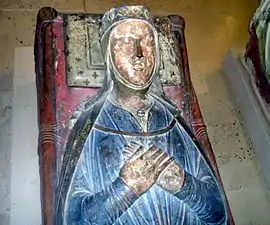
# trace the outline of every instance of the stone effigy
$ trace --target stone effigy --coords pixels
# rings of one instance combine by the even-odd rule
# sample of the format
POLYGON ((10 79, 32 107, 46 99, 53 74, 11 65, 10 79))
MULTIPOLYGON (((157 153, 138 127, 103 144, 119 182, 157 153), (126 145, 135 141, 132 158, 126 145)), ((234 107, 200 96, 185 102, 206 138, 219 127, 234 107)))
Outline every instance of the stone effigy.
MULTIPOLYGON (((51 11, 42 25, 50 35, 43 36, 37 32, 36 41, 36 66, 40 113, 40 143, 39 147, 41 171, 41 177, 44 187, 43 212, 45 224, 233 224, 230 212, 209 143, 190 81, 188 74, 187 61, 175 43, 177 39, 184 40, 179 32, 184 26, 183 20, 176 16, 156 18, 143 6, 120 6, 107 11, 102 17, 81 15, 57 16, 55 11, 51 11), (48 65, 45 69, 45 77, 38 77, 44 72, 39 70, 43 59, 39 55, 43 55, 48 65), (60 31, 65 34, 65 47, 60 37, 56 38, 60 31), (43 53, 38 52, 45 39, 45 49, 43 53), (67 76, 61 79, 64 70, 67 76), (44 27, 44 22, 49 21, 44 27), (50 89, 53 82, 54 88, 50 89)), ((182 41, 181 51, 185 52, 185 45, 182 41)))

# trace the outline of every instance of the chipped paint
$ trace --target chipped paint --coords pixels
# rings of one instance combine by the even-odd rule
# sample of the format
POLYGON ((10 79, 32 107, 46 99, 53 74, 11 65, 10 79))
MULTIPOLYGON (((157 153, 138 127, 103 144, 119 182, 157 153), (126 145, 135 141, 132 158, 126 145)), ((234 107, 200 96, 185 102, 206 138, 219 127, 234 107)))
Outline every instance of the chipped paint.
MULTIPOLYGON (((67 70, 68 84, 70 86, 93 87, 101 87, 105 72, 104 60, 101 51, 99 37, 99 33, 101 21, 101 16, 85 15, 66 15, 65 19, 66 43, 67 70)), ((161 17, 155 19, 155 24, 159 34, 159 44, 161 55, 160 77, 163 84, 168 85, 179 85, 181 82, 181 77, 182 71, 179 66, 174 48, 174 38, 169 21, 161 17)))

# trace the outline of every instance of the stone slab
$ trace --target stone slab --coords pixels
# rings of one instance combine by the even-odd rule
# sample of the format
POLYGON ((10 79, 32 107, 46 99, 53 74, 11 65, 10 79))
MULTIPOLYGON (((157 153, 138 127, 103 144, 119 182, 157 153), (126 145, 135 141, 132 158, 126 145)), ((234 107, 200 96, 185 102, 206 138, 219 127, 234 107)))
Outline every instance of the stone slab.
POLYGON ((33 54, 33 47, 20 47, 15 49, 15 58, 14 85, 13 110, 12 117, 12 140, 11 163, 11 215, 10 224, 13 225, 23 224, 32 225, 37 225, 41 224, 40 190, 39 171, 37 149, 38 138, 37 109, 37 103, 33 54))
POLYGON ((226 56, 223 62, 223 74, 228 81, 229 81, 230 87, 235 97, 237 103, 240 109, 242 115, 245 121, 246 127, 252 140, 253 146, 262 168, 262 171, 268 187, 270 190, 270 163, 269 165, 270 157, 270 128, 263 113, 251 87, 249 80, 249 74, 244 68, 239 60, 233 56, 233 55, 230 51, 226 56))

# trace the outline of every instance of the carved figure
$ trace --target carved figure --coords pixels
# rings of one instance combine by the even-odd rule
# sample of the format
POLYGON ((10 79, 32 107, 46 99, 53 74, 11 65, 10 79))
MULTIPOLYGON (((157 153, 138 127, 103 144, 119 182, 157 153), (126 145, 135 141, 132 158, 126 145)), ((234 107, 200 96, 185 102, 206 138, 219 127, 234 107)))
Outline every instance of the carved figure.
POLYGON ((58 196, 56 200, 56 224, 63 224, 67 225, 76 224, 144 224, 228 224, 224 195, 218 183, 211 166, 203 150, 181 117, 177 108, 164 96, 160 85, 154 86, 161 89, 153 92, 150 87, 156 79, 159 66, 159 59, 158 36, 152 22, 152 17, 149 11, 141 6, 120 6, 106 12, 102 20, 102 28, 101 44, 107 68, 106 77, 103 88, 96 97, 92 99, 87 110, 83 112, 73 128, 67 144, 58 189, 58 196))

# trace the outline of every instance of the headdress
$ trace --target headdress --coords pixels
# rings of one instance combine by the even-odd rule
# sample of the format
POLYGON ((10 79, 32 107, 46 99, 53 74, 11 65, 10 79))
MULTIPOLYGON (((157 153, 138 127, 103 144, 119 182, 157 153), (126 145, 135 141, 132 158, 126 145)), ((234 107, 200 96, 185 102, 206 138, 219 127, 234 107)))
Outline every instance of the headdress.
POLYGON ((159 63, 159 54, 158 39, 158 35, 154 25, 153 17, 150 12, 146 7, 142 6, 130 6, 122 5, 113 8, 104 13, 104 15, 102 19, 102 23, 100 32, 101 40, 101 46, 104 57, 107 67, 107 79, 111 79, 110 78, 109 74, 112 72, 119 81, 129 87, 133 89, 143 89, 147 87, 153 82, 151 78, 148 83, 140 87, 132 84, 125 80, 112 66, 112 62, 110 54, 110 51, 108 51, 108 47, 110 44, 110 35, 113 29, 114 28, 121 23, 125 22, 129 20, 140 20, 144 21, 149 24, 153 31, 156 47, 156 55, 155 66, 152 73, 152 77, 158 71, 159 63))

